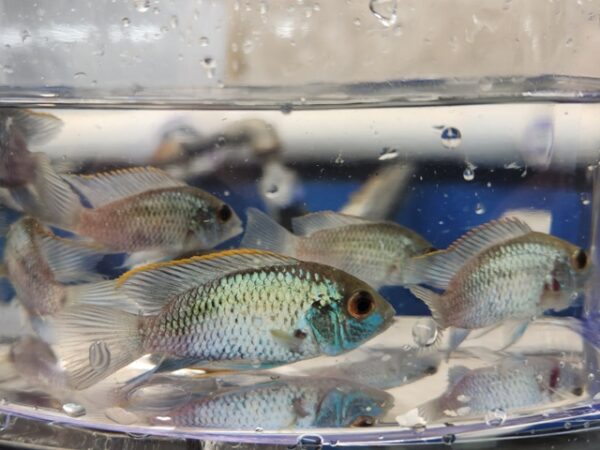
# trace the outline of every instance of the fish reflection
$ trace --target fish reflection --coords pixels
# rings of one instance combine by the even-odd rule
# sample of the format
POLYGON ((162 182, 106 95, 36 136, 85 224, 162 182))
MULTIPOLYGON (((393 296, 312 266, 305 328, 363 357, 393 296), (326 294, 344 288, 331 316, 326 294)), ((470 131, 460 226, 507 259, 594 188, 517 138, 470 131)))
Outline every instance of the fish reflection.
MULTIPOLYGON (((335 427, 362 427, 375 425, 378 419, 393 406, 393 397, 385 392, 348 381, 326 378, 300 377, 291 377, 265 381, 243 385, 222 387, 213 392, 201 396, 195 395, 182 404, 148 418, 151 423, 164 425, 167 417, 169 425, 181 427, 199 427, 244 430, 254 430, 258 428, 273 430, 296 428, 335 427)), ((223 379, 227 384, 236 382, 236 376, 223 379)), ((147 399, 145 403, 146 408, 150 405, 151 399, 147 399)))
POLYGON ((582 368, 554 357, 542 356, 530 356, 523 359, 508 357, 502 360, 496 365, 475 369, 459 366, 450 367, 448 378, 448 390, 441 396, 423 405, 418 408, 419 415, 428 422, 446 421, 458 418, 462 419, 482 416, 491 411, 500 410, 506 412, 524 410, 559 401, 570 399, 574 400, 581 399, 585 391, 585 383, 582 368))
POLYGON ((437 373, 442 356, 438 351, 426 351, 422 349, 412 348, 406 350, 402 348, 388 348, 380 350, 372 349, 368 351, 361 352, 361 357, 349 357, 341 362, 331 366, 311 368, 303 373, 348 380, 381 389, 390 389, 407 384, 437 373))

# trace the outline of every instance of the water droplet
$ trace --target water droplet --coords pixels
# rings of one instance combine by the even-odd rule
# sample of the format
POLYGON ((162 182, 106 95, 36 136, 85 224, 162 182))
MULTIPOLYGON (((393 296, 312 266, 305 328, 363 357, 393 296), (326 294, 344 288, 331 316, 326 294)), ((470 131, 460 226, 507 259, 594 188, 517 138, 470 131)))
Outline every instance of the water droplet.
POLYGON ((247 39, 243 42, 242 46, 242 50, 244 54, 251 54, 254 49, 254 44, 252 40, 251 39, 247 39))
POLYGON ((475 209, 475 213, 478 215, 481 215, 485 213, 486 211, 485 206, 483 203, 479 202, 476 205, 475 209))
POLYGON ((158 7, 154 7, 153 9, 153 13, 155 14, 159 14, 160 13, 160 9, 158 7))
POLYGON ((335 164, 344 164, 345 161, 344 160, 342 156, 342 155, 341 151, 337 156, 335 160, 334 161, 335 164))
POLYGON ((116 423, 124 425, 130 425, 137 422, 138 418, 135 414, 120 407, 111 407, 105 410, 105 416, 109 419, 116 423))
POLYGON ((75 403, 67 403, 63 405, 62 404, 62 409, 65 413, 71 417, 78 417, 82 416, 86 414, 86 410, 85 409, 82 405, 75 403))
POLYGON ((170 19, 170 25, 171 29, 174 29, 178 27, 179 21, 177 16, 176 15, 172 15, 170 19))
POLYGON ((130 26, 130 19, 126 17, 125 17, 121 19, 122 26, 126 28, 130 26))
POLYGON ((204 36, 201 36, 199 40, 200 44, 202 47, 206 47, 208 46, 210 42, 208 37, 204 36))
POLYGON ((460 130, 454 127, 446 127, 442 129, 441 135, 442 145, 447 148, 451 149, 455 149, 460 145, 462 137, 460 130))
POLYGON ((390 27, 396 23, 397 17, 397 0, 371 0, 369 4, 369 8, 372 13, 379 21, 382 25, 386 27, 390 27))
POLYGON ((384 147, 381 151, 378 159, 382 161, 385 160, 389 160, 394 159, 398 157, 398 150, 394 148, 386 147, 384 147))
POLYGON ((588 375, 588 379, 589 381, 593 381, 595 379, 595 375, 593 373, 589 373, 588 375))
POLYGON ((74 78, 76 79, 80 79, 88 77, 86 76, 88 75, 84 72, 78 72, 74 74, 74 78))
POLYGON ((134 6, 137 11, 142 13, 147 11, 150 7, 150 0, 134 0, 134 6))
POLYGON ((359 18, 355 18, 353 22, 356 27, 357 25, 357 27, 361 25, 361 20, 359 18))
POLYGON ((447 445, 452 445, 456 440, 456 436, 453 434, 447 434, 442 437, 442 441, 447 445))
POLYGON ((105 341, 95 341, 90 345, 89 350, 89 361, 91 368, 97 372, 101 373, 108 369, 110 364, 111 356, 110 351, 105 341))
POLYGON ((323 440, 322 436, 318 435, 302 435, 297 438, 297 444, 300 448, 305 449, 309 449, 313 450, 320 449, 323 444, 323 440))
POLYGON ((210 80, 214 77, 216 69, 216 63, 214 59, 210 57, 206 57, 202 62, 204 68, 207 76, 210 80))
POLYGON ((590 194, 586 192, 580 194, 581 203, 586 206, 590 204, 591 202, 590 194))
POLYGON ((473 167, 469 166, 468 166, 464 169, 463 173, 463 177, 465 181, 470 181, 474 180, 475 176, 475 172, 473 167))
POLYGON ((413 339, 415 343, 420 347, 427 347, 432 345, 436 341, 438 334, 438 330, 436 325, 432 318, 425 318, 419 320, 413 325, 412 332, 413 339))
POLYGON ((8 65, 4 65, 3 67, 2 65, 3 72, 6 74, 10 74, 14 73, 14 69, 10 66, 8 65))
POLYGON ((27 30, 23 30, 21 33, 21 39, 23 43, 27 43, 31 38, 31 33, 27 30))
POLYGON ((485 417, 485 421, 488 426, 497 427, 502 425, 505 421, 507 417, 506 411, 500 408, 494 408, 486 413, 485 417))

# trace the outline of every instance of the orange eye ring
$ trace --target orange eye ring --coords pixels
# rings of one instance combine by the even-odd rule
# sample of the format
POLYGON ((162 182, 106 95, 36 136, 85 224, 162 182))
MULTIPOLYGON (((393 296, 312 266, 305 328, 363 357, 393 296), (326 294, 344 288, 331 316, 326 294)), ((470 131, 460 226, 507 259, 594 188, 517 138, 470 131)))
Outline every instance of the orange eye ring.
POLYGON ((356 319, 360 320, 365 318, 371 314, 375 307, 375 302, 372 294, 366 291, 359 291, 352 294, 347 303, 347 310, 350 315, 356 319))
POLYGON ((366 416, 360 416, 355 419, 351 424, 351 427, 370 427, 374 425, 375 421, 373 417, 372 416, 368 416, 364 415, 366 416))
POLYGON ((586 268, 588 264, 588 258, 586 252, 582 249, 577 249, 571 256, 570 260, 571 266, 577 270, 582 270, 586 268))

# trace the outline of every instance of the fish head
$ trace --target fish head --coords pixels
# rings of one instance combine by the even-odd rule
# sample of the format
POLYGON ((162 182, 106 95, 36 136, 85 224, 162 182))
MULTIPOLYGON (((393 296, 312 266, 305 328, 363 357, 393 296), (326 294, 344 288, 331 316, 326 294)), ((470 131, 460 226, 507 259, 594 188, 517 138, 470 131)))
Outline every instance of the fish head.
POLYGON ((200 248, 208 249, 238 235, 243 231, 242 226, 242 221, 232 208, 228 204, 209 194, 204 193, 198 194, 200 198, 192 215, 192 223, 189 234, 187 247, 191 249, 200 248))
POLYGON ((322 352, 328 355, 337 355, 353 349, 385 330, 393 323, 395 312, 394 308, 376 291, 367 284, 348 274, 337 269, 329 268, 331 274, 335 281, 337 291, 332 301, 328 302, 315 301, 311 306, 307 314, 306 320, 317 344, 322 352))
POLYGON ((326 392, 318 405, 314 425, 320 427, 367 427, 375 425, 378 418, 385 414, 393 405, 393 397, 384 391, 352 383, 340 382, 336 382, 336 386, 326 392))
POLYGON ((557 240, 557 250, 552 269, 545 282, 544 287, 544 292, 542 298, 544 309, 552 309, 558 311, 565 309, 572 305, 582 291, 591 273, 591 260, 585 250, 581 248, 564 241, 557 240))

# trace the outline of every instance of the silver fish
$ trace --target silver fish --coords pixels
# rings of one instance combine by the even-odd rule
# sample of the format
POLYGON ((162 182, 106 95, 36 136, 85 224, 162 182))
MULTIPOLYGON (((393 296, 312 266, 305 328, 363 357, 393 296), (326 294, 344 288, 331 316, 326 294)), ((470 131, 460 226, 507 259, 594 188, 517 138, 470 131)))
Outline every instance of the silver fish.
POLYGON ((431 250, 431 244, 415 232, 392 222, 375 222, 360 218, 327 211, 308 215, 293 219, 292 225, 297 235, 289 232, 257 209, 252 208, 248 210, 248 221, 245 234, 241 245, 250 248, 258 248, 276 252, 303 260, 330 265, 351 274, 377 288, 383 285, 399 284, 404 279, 403 270, 410 257, 420 255, 431 250))

